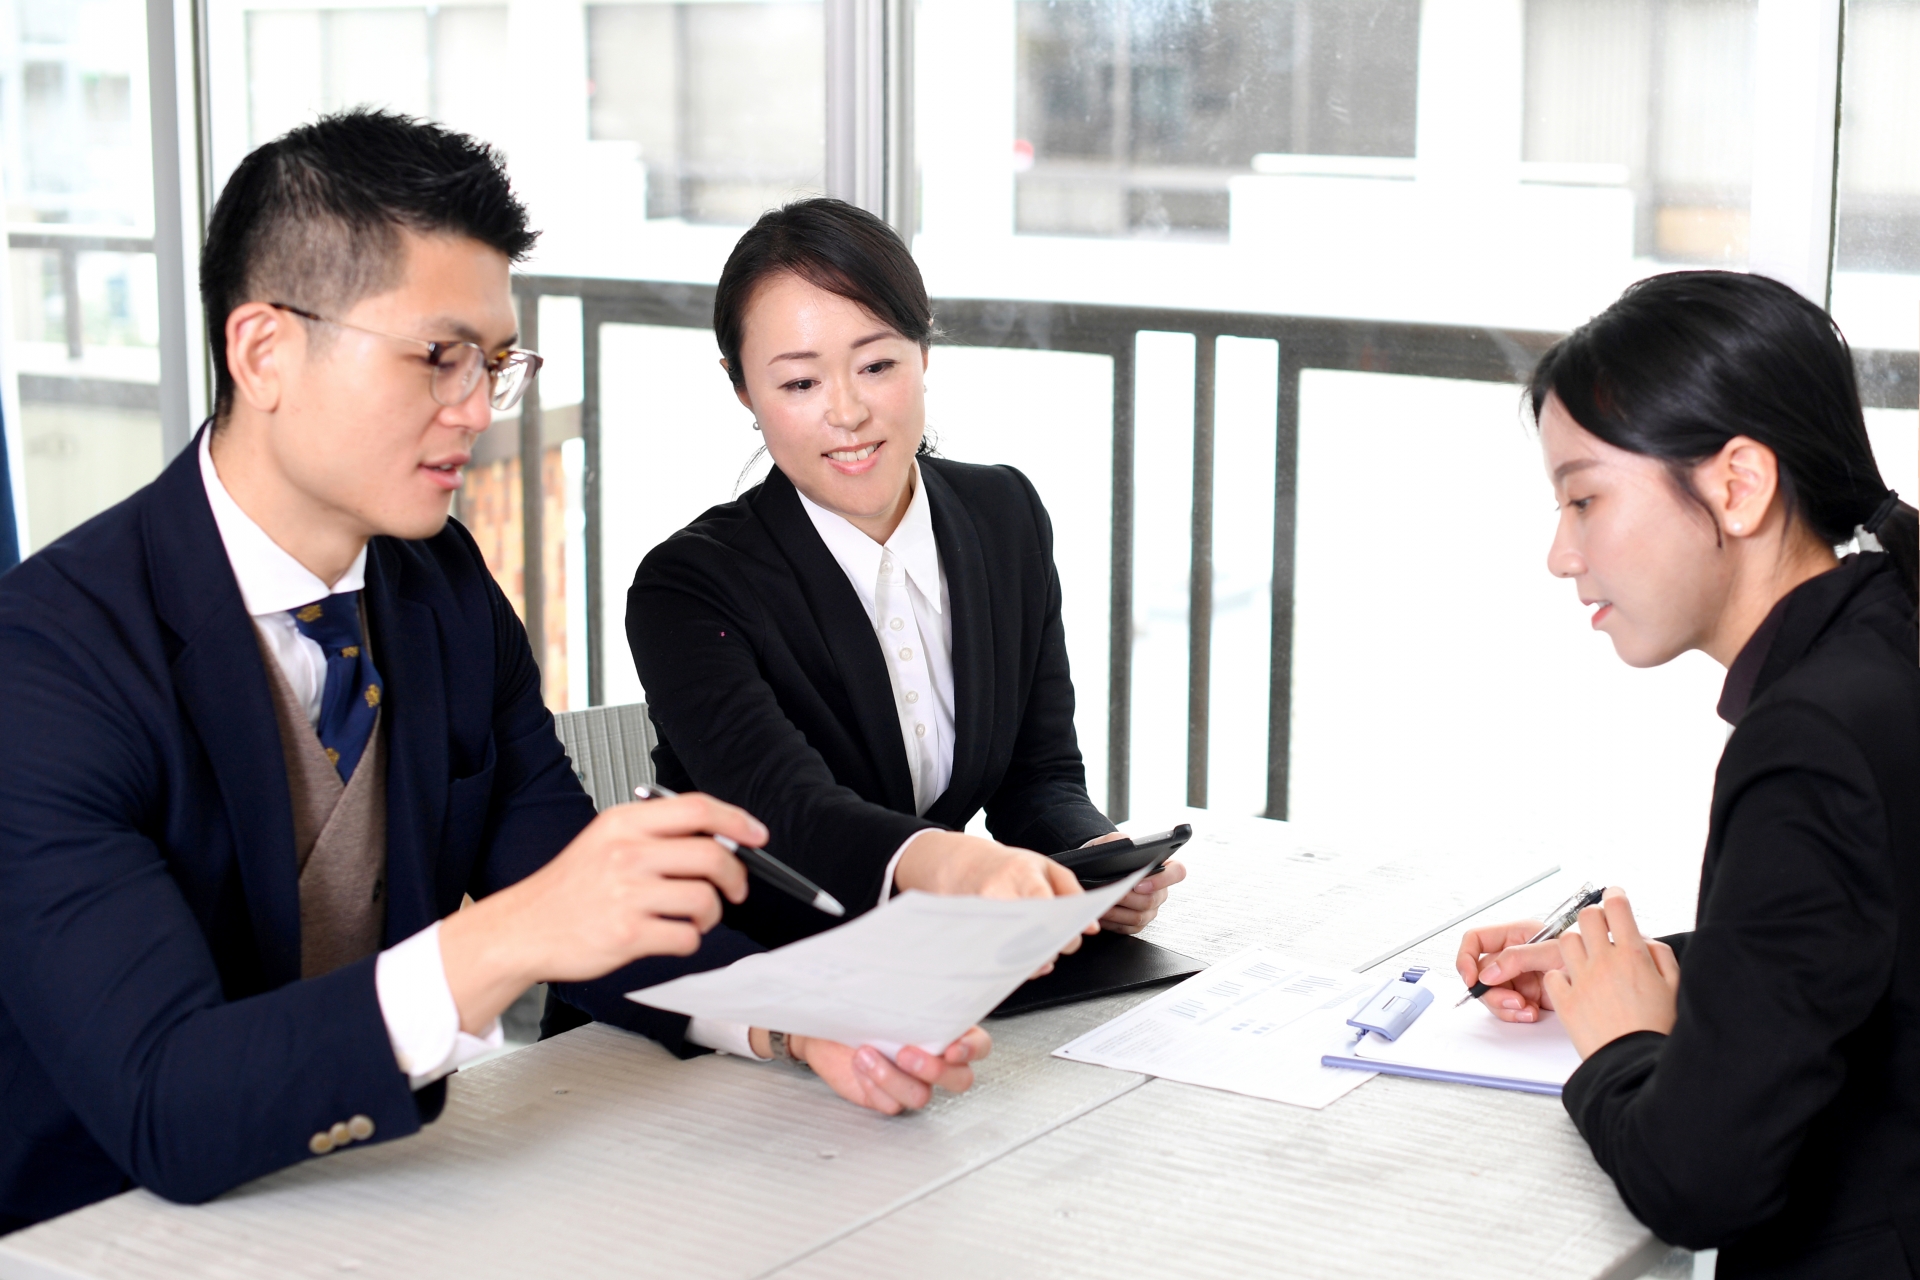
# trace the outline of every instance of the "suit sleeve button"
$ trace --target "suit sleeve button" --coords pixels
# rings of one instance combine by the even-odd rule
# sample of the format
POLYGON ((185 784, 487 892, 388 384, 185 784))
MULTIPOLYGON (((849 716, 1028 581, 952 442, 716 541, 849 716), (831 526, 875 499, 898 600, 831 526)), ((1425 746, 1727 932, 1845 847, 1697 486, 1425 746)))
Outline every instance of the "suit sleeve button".
POLYGON ((368 1117, 364 1115, 355 1115, 347 1123, 348 1132, 353 1139, 363 1141, 371 1137, 375 1131, 374 1122, 368 1117))
POLYGON ((311 1152, 316 1155, 325 1155, 334 1149, 335 1144, 329 1131, 322 1131, 314 1134, 311 1138, 308 1145, 311 1152))
POLYGON ((353 1140, 348 1125, 344 1122, 339 1122, 331 1126, 328 1134, 332 1148, 344 1147, 353 1140))

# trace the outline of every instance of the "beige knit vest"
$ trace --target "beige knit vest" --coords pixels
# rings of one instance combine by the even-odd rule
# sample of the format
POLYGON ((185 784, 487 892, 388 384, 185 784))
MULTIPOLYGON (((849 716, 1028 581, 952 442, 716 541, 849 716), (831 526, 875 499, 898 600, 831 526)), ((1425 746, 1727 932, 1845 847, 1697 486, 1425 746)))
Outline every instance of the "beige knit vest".
POLYGON ((385 933, 386 785, 384 765, 384 712, 378 710, 371 736, 350 780, 344 785, 274 657, 262 647, 262 655, 271 686, 291 798, 297 863, 303 978, 318 976, 379 951, 385 933))

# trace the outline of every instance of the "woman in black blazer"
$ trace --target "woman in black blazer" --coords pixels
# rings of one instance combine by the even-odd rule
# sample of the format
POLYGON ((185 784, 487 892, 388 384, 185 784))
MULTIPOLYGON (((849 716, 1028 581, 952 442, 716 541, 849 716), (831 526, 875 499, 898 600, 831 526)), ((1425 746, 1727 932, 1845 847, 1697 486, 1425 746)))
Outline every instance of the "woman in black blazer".
POLYGON ((1548 567, 1573 581, 1625 662, 1648 667, 1699 648, 1729 668, 1718 711, 1733 725, 1716 777, 1694 932, 1662 941, 1642 939, 1625 896, 1614 890, 1559 942, 1525 946, 1533 921, 1469 933, 1458 958, 1462 979, 1501 982, 1484 1000, 1503 1019, 1525 1022, 1556 1008, 1584 1059, 1564 1090, 1565 1106, 1631 1209, 1665 1241, 1719 1251, 1719 1276, 1907 1278, 1920 1273, 1920 668, 1916 656, 1916 513, 1885 487, 1868 446, 1850 354, 1825 313, 1784 286, 1757 276, 1696 271, 1652 278, 1547 353, 1532 379, 1532 401, 1562 516, 1548 567), (1870 550, 1838 559, 1833 548, 1858 538, 1870 550))
MULTIPOLYGON (((925 446, 924 374, 934 327, 927 293, 911 254, 887 224, 848 204, 816 198, 769 213, 741 239, 721 276, 714 322, 726 372, 776 465, 763 483, 703 515, 647 555, 628 594, 627 633, 660 738, 655 767, 666 786, 707 792, 743 805, 769 825, 772 850, 858 912, 899 889, 1032 897, 1079 891, 1072 875, 1043 855, 1114 837, 1114 825, 1090 802, 1077 743, 1050 519, 1031 483, 1014 468, 968 465, 934 457, 925 446), (983 808, 992 840, 960 831, 983 808)), ((755 894, 728 919, 766 944, 785 942, 833 922, 776 894, 755 894)), ((1174 862, 1119 903, 1102 923, 1129 932, 1145 925, 1184 870, 1174 862)))

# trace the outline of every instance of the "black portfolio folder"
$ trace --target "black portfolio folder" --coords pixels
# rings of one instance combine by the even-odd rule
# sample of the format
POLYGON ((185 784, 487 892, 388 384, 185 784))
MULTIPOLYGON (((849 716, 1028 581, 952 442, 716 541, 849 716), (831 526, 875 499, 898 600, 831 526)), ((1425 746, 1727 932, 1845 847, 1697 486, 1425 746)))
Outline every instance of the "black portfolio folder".
POLYGON ((1057 958, 1054 972, 1022 984, 988 1016, 1005 1016, 1088 999, 1183 978, 1203 970, 1207 965, 1181 954, 1129 935, 1105 931, 1085 939, 1077 952, 1057 958))

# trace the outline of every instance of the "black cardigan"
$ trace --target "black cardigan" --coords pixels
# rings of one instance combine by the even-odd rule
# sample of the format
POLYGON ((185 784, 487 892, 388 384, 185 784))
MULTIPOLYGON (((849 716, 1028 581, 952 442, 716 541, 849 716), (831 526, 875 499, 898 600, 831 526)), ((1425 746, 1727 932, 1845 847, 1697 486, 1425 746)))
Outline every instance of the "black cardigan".
POLYGON ((1720 1247, 1719 1275, 1870 1278, 1920 1275, 1920 683, 1914 609, 1884 554, 1857 556, 1789 594, 1728 675, 1758 674, 1717 769, 1695 931, 1679 938, 1682 975, 1673 1033, 1636 1032, 1601 1047, 1568 1081, 1563 1103, 1633 1212, 1665 1241, 1697 1248, 1720 1247))
MULTIPOLYGON (((660 741, 654 755, 658 777, 669 788, 704 791, 748 809, 770 827, 770 850, 858 912, 878 904, 886 865, 906 837, 925 827, 962 828, 984 806, 992 835, 1006 843, 1051 853, 1115 829, 1089 798, 1073 723, 1074 706, 1049 518, 1030 482, 1016 469, 920 459, 948 593, 953 633, 955 740, 951 783, 923 818, 915 815, 911 776, 881 645, 857 593, 814 528, 791 482, 778 470, 732 503, 713 508, 653 550, 642 562, 628 596, 627 631, 660 741)), ((729 908, 728 922, 769 946, 817 931, 834 921, 762 885, 742 908, 729 908)))

